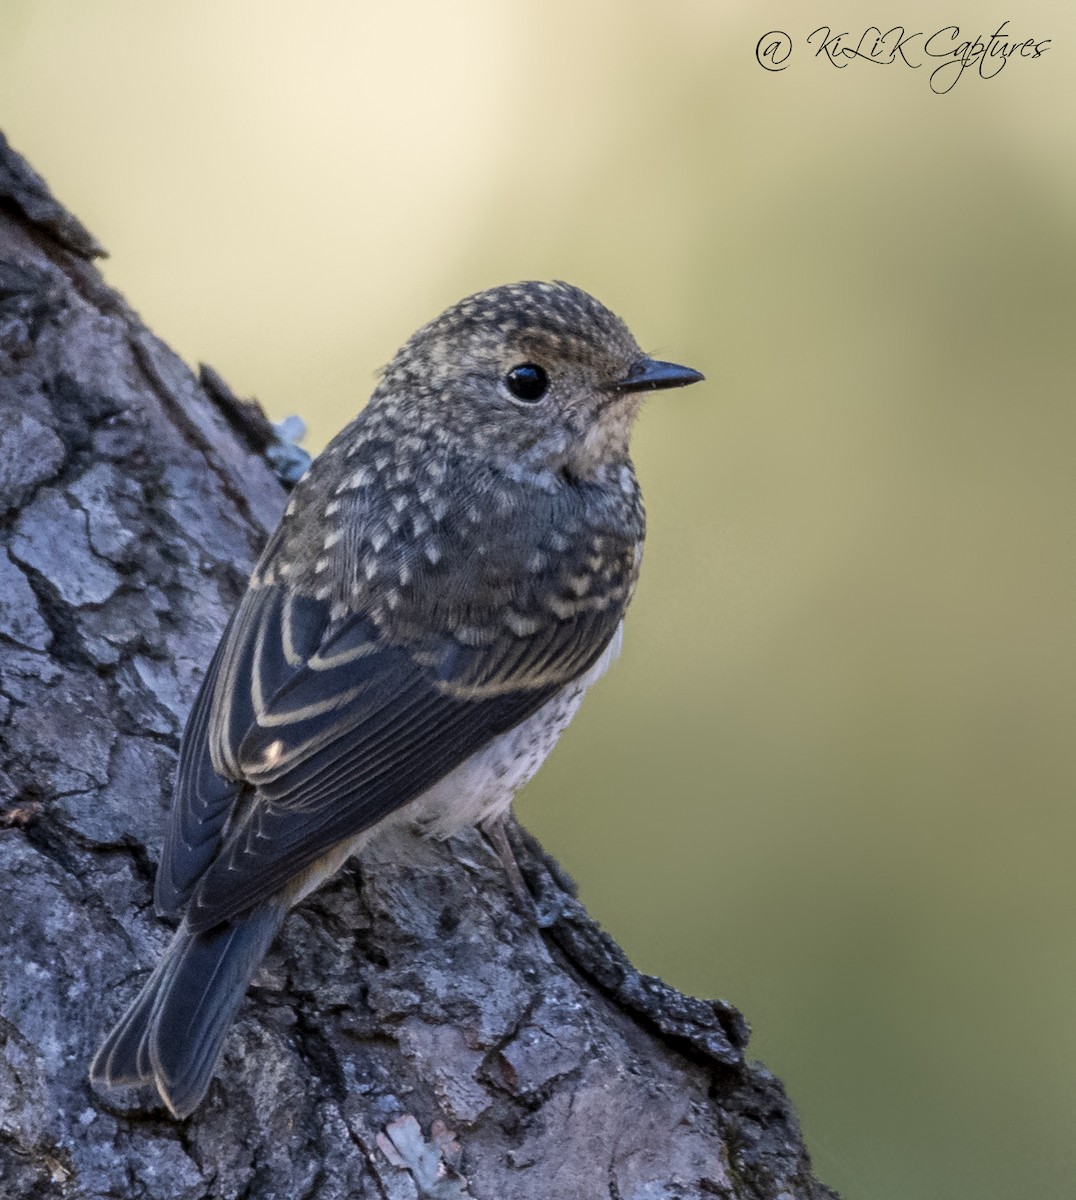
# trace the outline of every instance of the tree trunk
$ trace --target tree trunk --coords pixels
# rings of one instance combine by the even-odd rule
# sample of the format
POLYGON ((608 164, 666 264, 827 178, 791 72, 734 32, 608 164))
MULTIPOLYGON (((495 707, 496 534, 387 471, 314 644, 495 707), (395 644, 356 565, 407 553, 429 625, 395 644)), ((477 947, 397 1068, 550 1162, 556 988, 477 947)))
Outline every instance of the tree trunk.
POLYGON ((0 136, 0 1195, 7 1197, 233 1197, 524 1200, 833 1197, 813 1178, 794 1114, 777 1079, 743 1058, 748 1026, 728 1004, 691 999, 636 971, 573 897, 570 882, 523 831, 512 830, 523 869, 538 897, 544 928, 517 913, 499 861, 474 831, 445 844, 381 842, 292 915, 244 1003, 210 1093, 197 1115, 180 1124, 144 1093, 98 1094, 86 1080, 90 1057, 165 945, 170 932, 152 913, 151 891, 180 733, 202 671, 286 494, 264 459, 272 432, 258 410, 242 406, 210 372, 197 379, 102 280, 91 262, 101 249, 0 136))

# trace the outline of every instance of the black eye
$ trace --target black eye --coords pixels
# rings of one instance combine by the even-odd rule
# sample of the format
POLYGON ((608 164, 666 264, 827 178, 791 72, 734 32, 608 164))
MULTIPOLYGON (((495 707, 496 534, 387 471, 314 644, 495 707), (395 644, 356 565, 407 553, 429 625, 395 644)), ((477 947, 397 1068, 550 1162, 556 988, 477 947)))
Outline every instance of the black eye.
POLYGON ((530 363, 524 363, 513 368, 506 376, 505 381, 513 396, 519 400, 532 403, 541 399, 548 389, 549 381, 545 370, 540 366, 530 363))

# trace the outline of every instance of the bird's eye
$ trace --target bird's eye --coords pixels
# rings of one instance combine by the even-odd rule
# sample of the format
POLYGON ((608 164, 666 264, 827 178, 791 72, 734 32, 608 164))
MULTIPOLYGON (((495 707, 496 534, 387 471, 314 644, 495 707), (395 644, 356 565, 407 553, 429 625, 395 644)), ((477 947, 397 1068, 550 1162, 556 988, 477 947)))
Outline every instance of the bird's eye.
POLYGON ((532 363, 526 363, 515 366, 504 378, 508 388, 516 399, 529 403, 538 402, 545 394, 549 385, 548 375, 542 367, 532 363))

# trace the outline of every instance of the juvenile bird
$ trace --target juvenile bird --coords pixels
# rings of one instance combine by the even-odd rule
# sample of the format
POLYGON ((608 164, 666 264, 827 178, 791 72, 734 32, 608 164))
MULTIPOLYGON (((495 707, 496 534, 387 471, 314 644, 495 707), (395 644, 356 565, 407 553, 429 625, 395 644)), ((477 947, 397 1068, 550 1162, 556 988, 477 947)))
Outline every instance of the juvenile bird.
POLYGON ((401 821, 441 837, 476 822, 497 834, 515 792, 533 775, 620 644, 621 622, 639 573, 645 516, 627 442, 644 392, 700 381, 698 371, 645 357, 622 321, 588 294, 570 285, 529 282, 487 290, 462 301, 414 334, 386 368, 365 410, 334 439, 298 484, 211 662, 182 739, 174 800, 154 892, 158 913, 183 918, 164 957, 94 1059, 90 1077, 108 1086, 151 1083, 177 1118, 193 1112, 210 1084, 230 1022, 286 913, 378 832, 401 821))

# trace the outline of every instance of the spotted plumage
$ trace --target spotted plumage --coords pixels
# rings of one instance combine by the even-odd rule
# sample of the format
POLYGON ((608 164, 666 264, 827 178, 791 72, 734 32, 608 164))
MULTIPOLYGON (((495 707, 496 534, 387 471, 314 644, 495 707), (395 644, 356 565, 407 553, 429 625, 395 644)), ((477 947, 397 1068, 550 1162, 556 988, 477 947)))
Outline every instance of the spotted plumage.
POLYGON ((157 908, 183 918, 170 950, 95 1059, 91 1074, 104 1084, 151 1082, 177 1116, 193 1111, 208 1087, 227 1029, 251 977, 286 912, 378 831, 402 821, 442 837, 469 823, 496 821, 545 758, 591 684, 619 649, 622 618, 638 578, 644 533, 644 512, 627 444, 643 392, 694 382, 699 373, 645 358, 624 324, 589 295, 566 284, 526 283, 491 290, 466 299, 417 332, 388 365, 366 409, 332 441, 297 487, 210 665, 184 734, 170 822, 157 880, 157 908))

